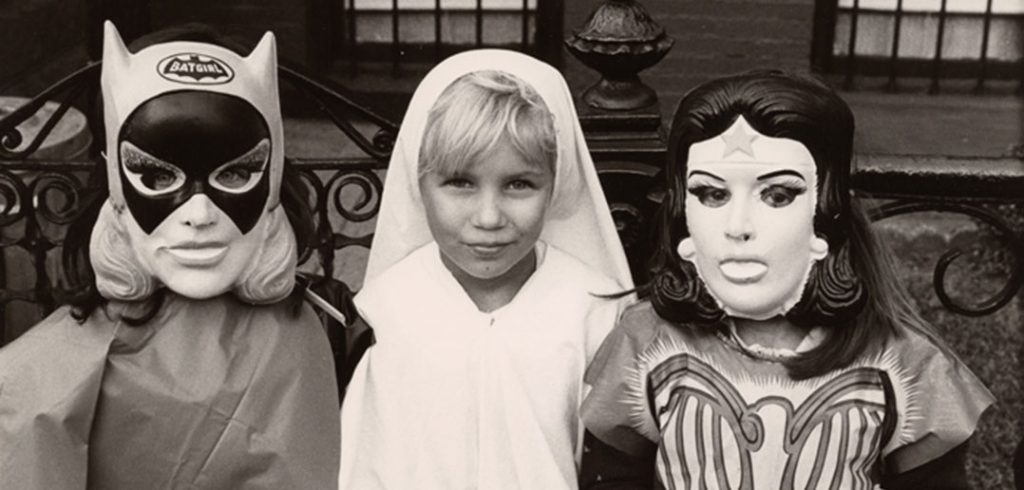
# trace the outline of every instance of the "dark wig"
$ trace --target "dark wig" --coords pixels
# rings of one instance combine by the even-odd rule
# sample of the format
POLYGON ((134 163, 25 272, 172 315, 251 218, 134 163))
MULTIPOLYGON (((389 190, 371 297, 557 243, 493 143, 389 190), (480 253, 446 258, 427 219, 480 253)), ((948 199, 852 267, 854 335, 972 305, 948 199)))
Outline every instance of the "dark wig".
POLYGON ((677 244, 689 235, 685 213, 687 162, 690 145, 721 135, 741 116, 756 130, 766 136, 791 139, 803 144, 814 158, 818 179, 814 226, 815 234, 827 241, 830 254, 814 264, 799 302, 785 316, 795 325, 827 327, 828 336, 820 346, 786 363, 791 375, 798 378, 816 375, 849 364, 885 331, 891 331, 895 319, 916 316, 894 291, 893 305, 871 294, 883 295, 896 286, 887 279, 892 274, 863 214, 851 202, 849 182, 855 119, 846 103, 823 83, 775 71, 760 71, 718 79, 695 88, 682 99, 673 117, 666 164, 667 194, 656 218, 656 247, 649 264, 651 281, 640 293, 648 295, 657 313, 665 319, 712 330, 725 328, 725 315, 696 273, 694 265, 676 255, 677 244))
MULTIPOLYGON (((79 212, 67 229, 62 255, 62 265, 67 288, 74 293, 68 299, 74 318, 83 322, 97 308, 108 302, 97 291, 95 274, 91 264, 89 250, 90 238, 101 208, 109 196, 105 166, 100 163, 92 173, 79 212)), ((317 228, 309 206, 308 189, 299 174, 286 159, 284 163, 280 193, 280 203, 296 236, 296 250, 300 261, 309 254, 317 235, 317 228)), ((223 46, 243 56, 247 54, 238 43, 201 24, 188 24, 160 31, 141 37, 130 45, 133 52, 154 44, 175 41, 193 41, 223 46)), ((134 326, 145 324, 158 313, 165 297, 166 289, 161 287, 147 300, 148 304, 139 316, 124 319, 127 324, 134 326)), ((288 300, 295 313, 302 299, 303 287, 299 281, 288 300)), ((103 116, 91 118, 102 123, 103 116)), ((104 107, 101 102, 96 107, 104 107)), ((97 141, 104 141, 101 136, 97 141)))

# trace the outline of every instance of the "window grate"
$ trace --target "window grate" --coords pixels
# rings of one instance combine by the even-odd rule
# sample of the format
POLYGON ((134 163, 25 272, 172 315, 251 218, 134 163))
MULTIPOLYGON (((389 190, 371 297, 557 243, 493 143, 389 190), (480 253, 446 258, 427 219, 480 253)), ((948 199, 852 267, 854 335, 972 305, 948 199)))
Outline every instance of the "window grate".
POLYGON ((321 68, 342 67, 352 76, 369 67, 389 66, 393 74, 401 73, 406 66, 431 65, 454 53, 472 48, 497 47, 516 50, 535 55, 553 64, 557 62, 546 57, 561 39, 561 26, 548 25, 561 19, 562 2, 549 0, 311 0, 310 22, 319 25, 319 36, 313 35, 309 41, 316 44, 317 59, 312 62, 321 68), (544 27, 538 24, 546 18, 544 27))
POLYGON ((895 90, 901 77, 923 78, 929 80, 929 93, 938 93, 942 79, 975 79, 975 90, 982 91, 989 80, 1017 80, 1019 89, 1024 86, 1024 0, 818 0, 812 61, 817 71, 828 74, 842 75, 847 88, 852 87, 857 76, 881 76, 886 78, 885 88, 895 90))

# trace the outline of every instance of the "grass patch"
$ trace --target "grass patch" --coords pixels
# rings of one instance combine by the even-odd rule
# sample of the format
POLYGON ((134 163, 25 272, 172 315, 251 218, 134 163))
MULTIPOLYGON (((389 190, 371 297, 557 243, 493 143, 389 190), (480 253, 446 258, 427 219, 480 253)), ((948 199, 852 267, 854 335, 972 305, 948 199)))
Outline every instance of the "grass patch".
MULTIPOLYGON (((966 252, 949 268, 945 282, 947 290, 955 300, 972 306, 992 296, 1006 284, 1013 262, 1006 247, 988 227, 966 218, 936 213, 919 213, 887 219, 876 224, 876 229, 894 250, 899 277, 915 299, 923 315, 996 396, 998 404, 985 413, 973 440, 968 461, 968 477, 974 489, 1014 488, 1012 464, 1013 453, 1023 434, 1020 417, 1024 412, 1024 369, 1020 362, 1024 354, 1024 300, 1020 291, 1010 303, 996 312, 979 318, 966 317, 951 312, 941 304, 932 285, 935 263, 944 251, 952 247, 966 252)), ((1002 206, 1002 214, 1019 223, 1021 209, 1002 206)))

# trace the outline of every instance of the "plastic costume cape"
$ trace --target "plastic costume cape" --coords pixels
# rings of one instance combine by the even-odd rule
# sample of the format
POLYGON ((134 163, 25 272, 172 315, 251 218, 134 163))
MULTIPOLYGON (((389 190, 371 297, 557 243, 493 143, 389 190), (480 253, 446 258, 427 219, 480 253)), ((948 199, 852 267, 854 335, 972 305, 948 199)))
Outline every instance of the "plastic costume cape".
MULTIPOLYGON (((124 317, 138 317, 146 302, 111 297, 80 324, 65 306, 0 351, 0 489, 28 490, 103 489, 157 489, 330 488, 335 485, 339 450, 336 389, 330 349, 323 329, 308 304, 296 309, 282 300, 259 307, 228 293, 200 301, 170 290, 152 320, 138 327, 126 325, 124 317)), ((132 109, 149 98, 174 90, 216 91, 236 96, 257 106, 271 131, 270 190, 266 210, 282 211, 276 196, 280 182, 281 120, 278 108, 274 37, 268 33, 247 59, 217 46, 188 42, 158 44, 131 55, 125 48, 111 23, 106 23, 103 79, 108 135, 115 135, 108 148, 116 148, 120 124, 132 109), (217 85, 182 84, 158 76, 156 66, 162 60, 183 53, 214 57, 234 71, 234 81, 217 85), (116 93, 108 92, 116 78, 116 93)), ((111 196, 106 208, 123 204, 115 166, 110 168, 111 196)), ((108 150, 108 157, 116 161, 117 152, 108 150)))
POLYGON ((614 322, 623 302, 595 297, 592 293, 616 293, 632 287, 626 259, 579 125, 568 88, 557 70, 526 55, 502 50, 478 50, 455 55, 440 63, 424 78, 412 98, 398 136, 386 179, 374 242, 368 261, 365 286, 354 299, 360 314, 373 329, 377 340, 359 363, 345 397, 342 412, 342 458, 339 489, 404 488, 574 488, 581 435, 577 410, 584 392, 583 369, 614 322), (417 179, 418 159, 428 113, 444 89, 464 74, 493 69, 516 76, 534 88, 553 115, 557 146, 553 194, 537 249, 538 267, 510 303, 490 313, 480 312, 440 259, 440 252, 428 229, 417 179))

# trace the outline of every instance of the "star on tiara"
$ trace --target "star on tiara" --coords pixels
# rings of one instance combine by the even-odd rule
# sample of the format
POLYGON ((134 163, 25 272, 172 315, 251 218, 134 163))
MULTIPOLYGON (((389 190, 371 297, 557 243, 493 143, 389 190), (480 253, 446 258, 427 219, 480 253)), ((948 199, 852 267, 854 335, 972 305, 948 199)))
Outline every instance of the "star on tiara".
POLYGON ((752 143, 758 136, 757 134, 748 134, 745 130, 743 124, 737 124, 735 131, 731 134, 722 134, 721 137, 726 145, 721 157, 724 158, 737 151, 740 151, 755 159, 752 143))

